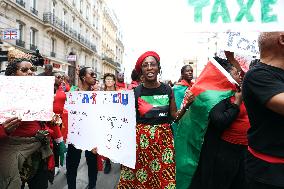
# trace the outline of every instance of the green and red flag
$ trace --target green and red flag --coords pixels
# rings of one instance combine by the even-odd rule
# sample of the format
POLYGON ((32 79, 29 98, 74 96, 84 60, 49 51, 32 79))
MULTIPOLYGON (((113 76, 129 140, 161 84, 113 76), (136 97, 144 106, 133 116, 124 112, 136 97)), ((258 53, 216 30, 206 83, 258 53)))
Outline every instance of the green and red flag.
MULTIPOLYGON (((181 81, 174 85, 173 90, 174 95, 177 109, 179 110, 181 106, 185 93, 188 90, 186 89, 190 89, 194 83, 193 82, 189 83, 187 81, 183 80, 181 80, 181 81)), ((171 124, 174 136, 176 135, 176 131, 178 126, 175 122, 171 124)))
POLYGON ((212 108, 221 101, 233 95, 237 89, 237 83, 225 69, 214 59, 208 62, 204 69, 190 90, 195 95, 195 99, 189 109, 184 115, 179 122, 175 138, 176 162, 176 167, 177 171, 176 176, 176 189, 185 189, 189 188, 192 179, 198 165, 200 153, 204 138, 208 125, 209 114, 212 108))

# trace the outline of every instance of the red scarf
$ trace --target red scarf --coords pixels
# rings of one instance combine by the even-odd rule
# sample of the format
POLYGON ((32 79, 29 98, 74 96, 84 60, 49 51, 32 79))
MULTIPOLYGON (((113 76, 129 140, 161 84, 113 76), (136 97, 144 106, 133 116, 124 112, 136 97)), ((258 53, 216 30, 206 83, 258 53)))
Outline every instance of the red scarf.
POLYGON ((175 85, 181 85, 186 86, 190 88, 191 88, 194 83, 192 82, 189 83, 185 80, 181 80, 180 82, 175 85))

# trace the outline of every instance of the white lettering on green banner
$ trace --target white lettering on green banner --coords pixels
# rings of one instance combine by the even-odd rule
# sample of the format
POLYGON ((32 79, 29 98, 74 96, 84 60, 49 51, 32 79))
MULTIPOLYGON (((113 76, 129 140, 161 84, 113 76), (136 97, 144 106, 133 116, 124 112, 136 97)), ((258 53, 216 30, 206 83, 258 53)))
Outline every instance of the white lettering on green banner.
POLYGON ((190 30, 195 31, 207 32, 216 31, 229 31, 227 30, 236 31, 284 31, 284 15, 283 11, 284 5, 284 0, 187 0, 189 9, 190 17, 190 30))

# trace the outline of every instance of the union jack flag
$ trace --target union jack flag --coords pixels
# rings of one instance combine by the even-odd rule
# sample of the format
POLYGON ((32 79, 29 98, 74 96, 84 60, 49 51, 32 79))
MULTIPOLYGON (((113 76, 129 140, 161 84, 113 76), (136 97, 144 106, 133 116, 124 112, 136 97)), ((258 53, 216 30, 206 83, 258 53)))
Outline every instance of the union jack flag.
POLYGON ((6 29, 8 30, 4 30, 2 33, 2 39, 5 40, 12 40, 17 39, 19 38, 18 31, 17 29, 6 29))

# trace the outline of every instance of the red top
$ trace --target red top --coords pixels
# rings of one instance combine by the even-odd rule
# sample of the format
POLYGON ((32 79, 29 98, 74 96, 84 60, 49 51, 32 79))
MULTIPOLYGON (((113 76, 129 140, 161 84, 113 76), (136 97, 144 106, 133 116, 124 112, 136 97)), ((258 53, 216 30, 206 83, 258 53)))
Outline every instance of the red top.
POLYGON ((135 81, 132 81, 130 85, 128 86, 128 90, 131 90, 135 88, 139 85, 139 82, 135 81))
POLYGON ((254 150, 248 146, 248 150, 251 154, 257 158, 270 163, 279 163, 284 164, 284 158, 281 158, 268 155, 258 152, 254 150))
POLYGON ((54 99, 53 106, 53 110, 55 114, 62 114, 63 112, 65 100, 66 100, 66 96, 65 92, 64 92, 62 87, 60 86, 56 92, 54 99))
MULTIPOLYGON (((222 139, 226 141, 234 144, 247 145, 248 145, 247 132, 248 128, 249 130, 250 125, 247 112, 243 101, 242 104, 240 106, 240 111, 238 116, 236 119, 229 128, 224 131, 222 135, 222 139)), ((234 96, 232 97, 231 98, 231 102, 234 102, 235 98, 234 96)))
POLYGON ((127 84, 123 82, 124 83, 116 82, 116 89, 117 91, 122 90, 127 90, 127 84))
POLYGON ((66 91, 64 92, 69 92, 71 87, 70 88, 70 84, 69 83, 65 83, 65 85, 66 91))
MULTIPOLYGON (((21 122, 19 126, 15 131, 10 134, 10 136, 30 137, 32 137, 36 135, 37 131, 41 129, 40 123, 37 121, 24 121, 26 122, 21 122)), ((6 137, 7 135, 4 129, 4 126, 3 128, 1 124, 0 126, 0 138, 6 137)))

